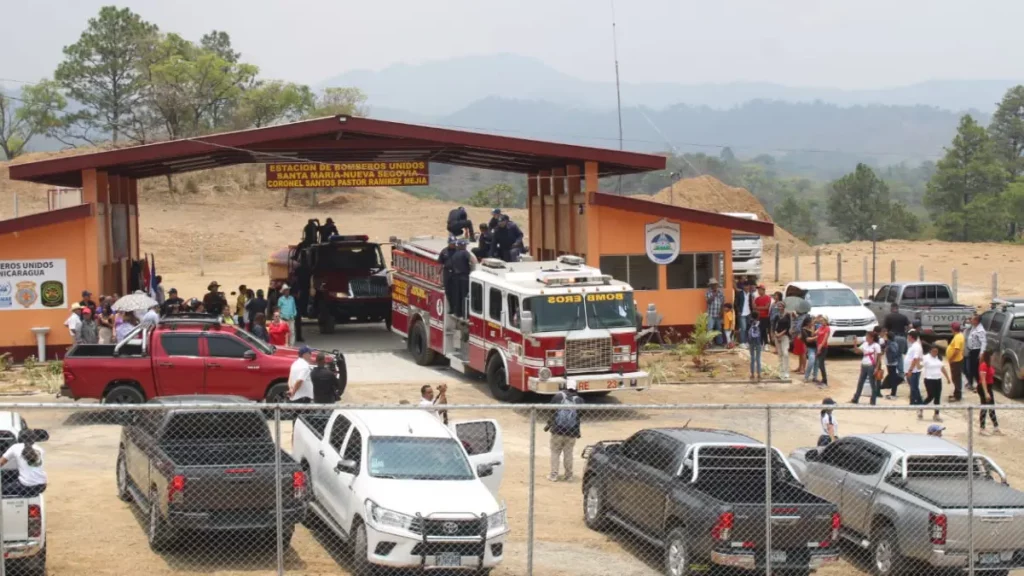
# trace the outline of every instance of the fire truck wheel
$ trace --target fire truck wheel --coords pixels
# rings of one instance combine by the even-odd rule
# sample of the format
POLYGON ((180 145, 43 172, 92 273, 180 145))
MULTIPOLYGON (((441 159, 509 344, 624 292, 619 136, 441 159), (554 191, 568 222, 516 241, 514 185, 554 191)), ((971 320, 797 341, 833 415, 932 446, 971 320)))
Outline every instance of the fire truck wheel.
POLYGON ((514 388, 509 385, 504 364, 499 354, 493 354, 487 364, 486 371, 487 381, 490 388, 495 399, 504 402, 516 403, 522 401, 525 395, 523 391, 514 388))
POLYGON ((408 349, 418 365, 425 366, 433 364, 435 360, 435 352, 429 346, 429 342, 423 321, 416 321, 409 333, 408 340, 408 349))

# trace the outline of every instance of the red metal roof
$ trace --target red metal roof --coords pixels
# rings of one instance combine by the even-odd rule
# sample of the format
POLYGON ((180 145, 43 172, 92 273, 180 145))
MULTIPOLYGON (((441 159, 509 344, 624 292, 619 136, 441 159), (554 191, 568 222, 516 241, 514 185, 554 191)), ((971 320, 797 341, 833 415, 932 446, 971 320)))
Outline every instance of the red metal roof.
POLYGON ((0 236, 46 226, 87 218, 93 216, 94 204, 88 203, 65 208, 18 217, 4 220, 0 220, 0 236))
POLYGON ((614 195, 605 193, 595 193, 590 196, 589 204, 633 212, 638 212, 677 221, 692 222, 765 236, 774 236, 774 226, 772 222, 750 220, 714 212, 710 212, 665 204, 659 202, 625 196, 614 195))
POLYGON ((115 175, 144 178, 245 163, 284 162, 352 162, 420 160, 527 174, 590 161, 598 162, 601 176, 633 173, 666 168, 666 159, 662 156, 572 145, 347 116, 334 116, 269 127, 218 134, 192 139, 170 141, 62 158, 56 158, 10 166, 10 178, 66 187, 81 187, 83 169, 99 169, 115 175))

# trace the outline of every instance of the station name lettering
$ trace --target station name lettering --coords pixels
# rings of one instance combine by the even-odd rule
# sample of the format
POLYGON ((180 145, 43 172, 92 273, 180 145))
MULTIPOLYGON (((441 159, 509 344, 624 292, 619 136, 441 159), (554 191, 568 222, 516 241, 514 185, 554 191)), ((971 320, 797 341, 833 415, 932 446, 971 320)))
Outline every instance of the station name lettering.
MULTIPOLYGON (((620 301, 624 300, 624 293, 597 293, 595 294, 587 294, 585 297, 585 302, 599 302, 620 301)), ((553 304, 573 304, 584 302, 584 295, 570 294, 569 295, 549 296, 546 303, 553 304)))

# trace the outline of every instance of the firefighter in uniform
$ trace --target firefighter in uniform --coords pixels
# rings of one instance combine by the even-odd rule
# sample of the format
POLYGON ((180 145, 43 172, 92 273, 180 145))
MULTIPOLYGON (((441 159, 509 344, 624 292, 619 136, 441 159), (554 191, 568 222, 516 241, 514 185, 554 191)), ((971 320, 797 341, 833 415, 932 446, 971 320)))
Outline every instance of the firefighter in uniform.
POLYGON ((515 223, 511 221, 508 215, 502 215, 498 226, 493 233, 493 237, 491 245, 491 257, 497 257, 506 262, 513 262, 518 261, 520 251, 523 247, 522 243, 523 235, 522 231, 515 223))
POLYGON ((472 254, 478 259, 488 258, 489 256, 493 239, 493 231, 487 228, 487 224, 480 224, 480 231, 478 235, 478 245, 471 250, 472 254))
POLYGON ((464 239, 458 239, 457 244, 457 249, 447 261, 450 268, 450 276, 449 283, 451 287, 449 298, 451 313, 458 318, 465 318, 465 301, 468 295, 470 273, 473 267, 471 254, 466 248, 468 242, 464 239))
POLYGON ((329 217, 319 229, 320 243, 326 243, 330 241, 331 237, 336 236, 339 234, 338 230, 332 218, 329 217))
POLYGON ((487 226, 489 230, 493 232, 498 226, 502 215, 500 208, 494 208, 492 211, 492 216, 487 226))
POLYGON ((438 256, 438 261, 442 266, 442 285, 449 304, 449 310, 454 310, 454 305, 452 300, 451 277, 451 265, 450 261, 452 256, 457 250, 457 239, 453 236, 449 236, 448 241, 448 246, 441 251, 438 256))
POLYGON ((475 234, 473 229, 473 225, 464 207, 461 206, 450 211, 447 221, 447 229, 450 235, 458 237, 464 233, 472 240, 476 240, 475 234))

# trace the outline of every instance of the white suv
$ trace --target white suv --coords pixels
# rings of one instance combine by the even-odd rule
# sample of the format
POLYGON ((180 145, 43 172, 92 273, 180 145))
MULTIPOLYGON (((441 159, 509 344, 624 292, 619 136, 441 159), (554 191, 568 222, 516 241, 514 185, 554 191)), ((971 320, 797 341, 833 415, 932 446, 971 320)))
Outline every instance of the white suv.
POLYGON ((831 330, 828 346, 833 347, 853 347, 856 338, 862 338, 877 325, 877 320, 872 311, 868 309, 854 291, 847 285, 837 282, 813 281, 815 282, 793 282, 787 285, 784 293, 785 297, 795 296, 802 297, 811 304, 811 315, 822 315, 828 318, 831 330))

